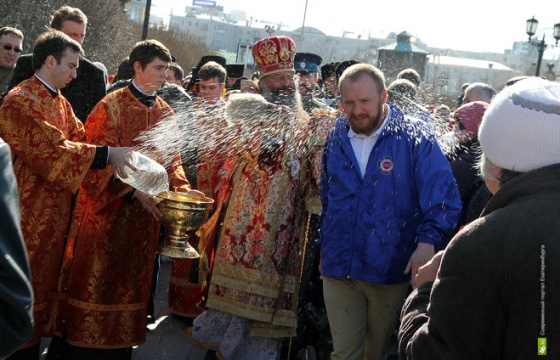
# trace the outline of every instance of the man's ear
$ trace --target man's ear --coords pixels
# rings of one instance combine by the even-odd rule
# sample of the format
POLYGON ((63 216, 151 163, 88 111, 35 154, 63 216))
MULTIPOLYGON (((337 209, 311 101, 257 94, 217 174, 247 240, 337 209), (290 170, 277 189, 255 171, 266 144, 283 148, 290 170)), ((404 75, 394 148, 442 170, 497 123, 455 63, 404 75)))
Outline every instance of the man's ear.
POLYGON ((381 94, 381 99, 382 103, 386 103, 388 98, 388 93, 387 89, 384 89, 381 94))
POLYGON ((52 69, 57 65, 57 61, 55 57, 53 55, 49 55, 45 60, 44 64, 48 69, 52 69))
POLYGON ((132 67, 134 72, 134 75, 143 71, 141 63, 139 61, 135 61, 132 67))

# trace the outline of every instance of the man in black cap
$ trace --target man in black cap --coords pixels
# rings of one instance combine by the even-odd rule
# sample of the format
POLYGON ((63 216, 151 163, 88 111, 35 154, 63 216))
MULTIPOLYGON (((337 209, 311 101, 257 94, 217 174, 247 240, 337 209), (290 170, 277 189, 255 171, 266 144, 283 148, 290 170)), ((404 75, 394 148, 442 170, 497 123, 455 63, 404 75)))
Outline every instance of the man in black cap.
POLYGON ((336 109, 336 102, 335 102, 338 92, 338 86, 336 76, 336 66, 340 63, 332 61, 324 65, 320 68, 321 72, 321 77, 323 85, 323 94, 324 98, 322 100, 328 105, 336 109))
POLYGON ((344 60, 344 61, 337 63, 335 70, 336 79, 336 83, 338 87, 339 80, 342 74, 346 69, 355 64, 358 64, 359 62, 355 60, 344 60))
POLYGON ((222 66, 225 70, 226 66, 226 60, 224 57, 216 55, 206 55, 202 56, 196 68, 193 68, 191 78, 189 82, 186 87, 187 92, 192 93, 195 95, 198 95, 199 90, 198 88, 198 84, 200 80, 198 73, 202 67, 207 63, 211 61, 215 62, 222 66))
POLYGON ((244 72, 245 66, 244 64, 227 64, 225 68, 226 68, 227 77, 226 84, 226 90, 232 90, 235 83, 238 79, 244 76, 244 72))
POLYGON ((318 55, 310 53, 296 53, 294 60, 294 67, 298 77, 298 86, 302 99, 304 110, 310 115, 312 115, 312 110, 326 106, 326 103, 314 97, 314 91, 316 90, 320 63, 322 62, 322 58, 318 55))

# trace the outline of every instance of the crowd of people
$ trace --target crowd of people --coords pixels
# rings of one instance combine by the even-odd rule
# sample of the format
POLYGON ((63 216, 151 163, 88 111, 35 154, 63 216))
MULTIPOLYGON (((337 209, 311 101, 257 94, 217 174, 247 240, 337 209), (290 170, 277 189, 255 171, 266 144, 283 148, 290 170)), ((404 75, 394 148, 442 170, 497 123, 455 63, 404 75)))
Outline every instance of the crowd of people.
POLYGON ((120 180, 136 169, 129 156, 134 150, 144 153, 166 167, 170 190, 215 200, 207 221, 189 238, 201 258, 173 260, 168 295, 169 308, 177 316, 193 319, 188 341, 207 351, 206 359, 388 359, 388 346, 394 338, 400 359, 508 359, 557 354, 560 323, 555 285, 559 280, 556 210, 560 210, 560 84, 534 77, 518 77, 499 92, 482 82, 463 85, 457 104, 439 104, 435 109, 419 100, 423 80, 415 69, 403 69, 389 85, 380 68, 353 60, 324 63, 318 54, 298 52, 292 38, 271 35, 256 42, 251 51, 259 70, 252 74, 216 55, 204 55, 189 75, 176 63, 171 50, 155 39, 136 43, 112 76, 103 65, 86 59, 82 48, 88 19, 80 9, 64 5, 53 14, 50 28, 35 40, 32 54, 21 55, 25 33, 11 26, 0 27, 0 125, 2 228, 0 234, 0 359, 39 359, 41 338, 50 337, 46 359, 131 360, 133 347, 146 342, 146 325, 155 321, 153 298, 159 267, 158 243, 164 235, 162 202, 120 180))

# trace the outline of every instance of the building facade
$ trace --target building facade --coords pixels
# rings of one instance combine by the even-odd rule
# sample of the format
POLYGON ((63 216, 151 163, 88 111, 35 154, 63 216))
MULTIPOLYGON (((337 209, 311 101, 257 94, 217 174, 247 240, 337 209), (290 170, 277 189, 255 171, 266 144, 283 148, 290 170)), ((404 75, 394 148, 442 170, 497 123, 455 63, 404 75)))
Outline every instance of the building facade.
MULTIPOLYGON (((331 36, 314 27, 297 28, 289 31, 281 24, 262 23, 252 18, 248 20, 243 12, 237 11, 226 15, 221 8, 206 9, 194 7, 187 7, 185 16, 171 15, 169 23, 170 28, 196 35, 212 50, 237 53, 236 63, 245 63, 248 69, 254 68, 254 62, 251 55, 251 46, 260 39, 269 35, 272 29, 274 35, 283 35, 291 37, 296 43, 298 51, 315 53, 321 56, 325 62, 332 61, 355 60, 379 65, 385 70, 389 80, 402 68, 413 67, 423 76, 423 83, 448 95, 457 94, 462 83, 480 81, 488 83, 498 90, 502 88, 508 78, 519 75, 533 75, 537 58, 535 47, 525 42, 514 43, 512 49, 499 53, 481 53, 460 51, 449 49, 432 48, 418 40, 410 46, 415 49, 410 53, 402 52, 401 57, 418 57, 413 59, 393 59, 395 54, 384 51, 398 45, 397 34, 392 33, 386 38, 351 36, 331 36), (391 65, 391 69, 384 68, 391 65)), ((560 60, 555 60, 552 67, 560 68, 560 60)), ((543 60, 542 70, 546 69, 549 61, 543 60)))

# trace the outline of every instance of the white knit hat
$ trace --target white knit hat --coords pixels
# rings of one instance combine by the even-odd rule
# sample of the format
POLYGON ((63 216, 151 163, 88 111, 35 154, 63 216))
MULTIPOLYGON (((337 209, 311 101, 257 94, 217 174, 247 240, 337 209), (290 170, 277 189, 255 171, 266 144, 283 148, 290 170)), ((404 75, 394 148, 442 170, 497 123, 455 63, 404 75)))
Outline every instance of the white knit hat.
POLYGON ((479 140, 483 153, 490 162, 502 168, 520 172, 526 172, 549 165, 560 163, 560 83, 548 81, 537 77, 532 77, 518 82, 511 86, 505 88, 495 96, 485 113, 479 129, 479 140))

